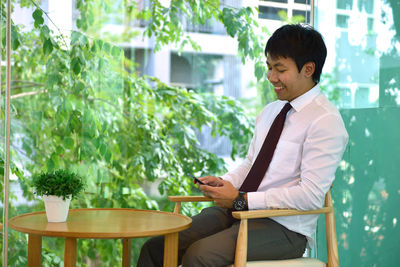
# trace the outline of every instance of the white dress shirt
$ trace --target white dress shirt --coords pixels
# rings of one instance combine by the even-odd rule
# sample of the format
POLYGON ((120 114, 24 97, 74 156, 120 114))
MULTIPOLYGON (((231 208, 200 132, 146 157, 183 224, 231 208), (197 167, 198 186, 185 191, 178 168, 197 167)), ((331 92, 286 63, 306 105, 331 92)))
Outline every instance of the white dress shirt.
MULTIPOLYGON (((250 210, 255 209, 287 208, 301 210, 317 209, 323 207, 325 195, 333 182, 336 169, 341 159, 348 140, 348 135, 339 112, 320 91, 319 84, 302 95, 291 101, 292 108, 287 115, 283 130, 269 167, 257 191, 248 193, 248 206, 250 210)), ((267 105, 257 117, 255 124, 255 132, 245 159, 238 167, 222 176, 223 179, 231 182, 235 188, 239 189, 256 158, 272 123, 286 102, 278 100, 267 105)), ((306 236, 310 247, 314 246, 312 236, 315 231, 318 215, 304 215, 300 216, 275 217, 271 218, 287 228, 306 236)))

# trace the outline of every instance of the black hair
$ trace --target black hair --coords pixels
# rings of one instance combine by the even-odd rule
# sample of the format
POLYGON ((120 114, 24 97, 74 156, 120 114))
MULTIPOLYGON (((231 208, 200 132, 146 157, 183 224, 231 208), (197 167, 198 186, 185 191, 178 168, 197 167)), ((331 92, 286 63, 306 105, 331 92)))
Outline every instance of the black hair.
POLYGON ((314 82, 318 83, 327 54, 327 50, 323 39, 320 33, 310 26, 305 24, 289 24, 281 27, 275 31, 268 41, 265 48, 265 56, 269 55, 274 58, 282 57, 287 58, 291 58, 296 62, 299 73, 306 62, 315 62, 315 70, 312 76, 314 82))

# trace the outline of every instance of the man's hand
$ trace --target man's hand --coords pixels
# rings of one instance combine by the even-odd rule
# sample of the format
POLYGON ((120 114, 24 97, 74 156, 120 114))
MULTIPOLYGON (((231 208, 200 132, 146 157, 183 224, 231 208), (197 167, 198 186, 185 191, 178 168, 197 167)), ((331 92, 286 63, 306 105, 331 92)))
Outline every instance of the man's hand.
POLYGON ((197 178, 206 184, 213 187, 223 186, 223 182, 222 178, 217 177, 213 176, 205 176, 203 177, 197 178))
MULTIPOLYGON (((203 193, 204 196, 209 197, 213 199, 217 206, 224 208, 232 208, 233 206, 233 201, 238 195, 239 194, 237 189, 235 189, 231 183, 227 181, 225 181, 221 179, 217 186, 210 186, 209 184, 205 185, 200 185, 199 188, 203 193)), ((202 179, 202 181, 204 181, 205 182, 206 181, 202 179)), ((201 177, 204 178, 206 177, 201 177)))

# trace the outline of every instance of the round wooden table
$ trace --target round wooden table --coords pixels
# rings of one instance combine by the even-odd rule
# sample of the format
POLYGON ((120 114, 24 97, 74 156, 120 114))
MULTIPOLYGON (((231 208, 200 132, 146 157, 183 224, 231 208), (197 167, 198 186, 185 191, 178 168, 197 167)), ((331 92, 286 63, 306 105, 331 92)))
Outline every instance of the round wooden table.
POLYGON ((164 254, 164 266, 177 267, 178 245, 178 232, 190 227, 192 222, 191 218, 180 214, 149 210, 123 209, 70 209, 68 216, 67 221, 62 223, 48 223, 46 215, 44 211, 20 215, 9 219, 9 225, 12 229, 29 234, 28 245, 28 266, 41 266, 42 236, 59 237, 65 238, 64 266, 75 266, 76 262, 77 238, 110 239, 122 239, 123 245, 123 255, 122 266, 131 266, 130 260, 131 256, 131 238, 145 237, 161 235, 165 235, 164 254))

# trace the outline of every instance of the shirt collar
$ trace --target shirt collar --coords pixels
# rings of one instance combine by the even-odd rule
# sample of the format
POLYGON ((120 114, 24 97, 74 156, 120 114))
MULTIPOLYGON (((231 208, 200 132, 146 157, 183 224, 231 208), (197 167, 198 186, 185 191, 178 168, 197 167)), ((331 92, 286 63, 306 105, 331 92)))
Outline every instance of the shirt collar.
POLYGON ((319 94, 321 89, 320 90, 319 84, 316 84, 315 86, 305 93, 299 96, 290 102, 291 105, 296 112, 298 112, 308 104, 319 94))

